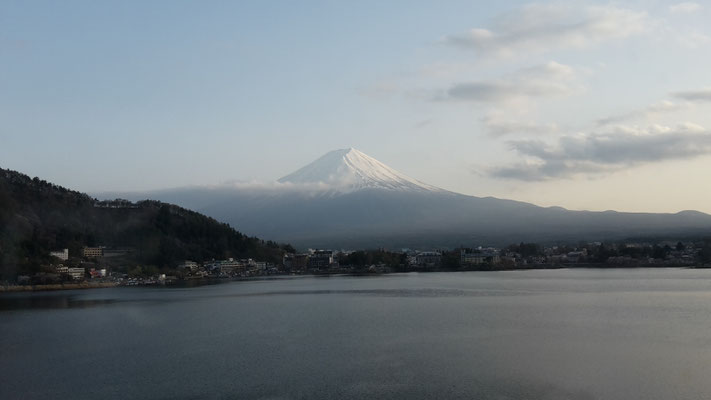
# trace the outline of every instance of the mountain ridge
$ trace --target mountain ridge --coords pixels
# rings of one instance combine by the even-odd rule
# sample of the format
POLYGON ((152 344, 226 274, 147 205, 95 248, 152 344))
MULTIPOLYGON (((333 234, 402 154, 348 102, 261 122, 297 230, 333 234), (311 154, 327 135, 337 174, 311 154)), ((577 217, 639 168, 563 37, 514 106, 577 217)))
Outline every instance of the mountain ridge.
POLYGON ((256 186, 227 186, 215 188, 194 188, 166 190, 143 194, 198 210, 219 220, 227 222, 250 234, 307 247, 359 248, 368 247, 452 247, 475 244, 505 245, 522 241, 546 242, 615 240, 646 235, 711 232, 711 215, 689 210, 677 213, 647 213, 575 211, 559 207, 545 207, 514 200, 472 196, 443 190, 402 174, 357 150, 351 148, 332 151, 309 164, 281 178, 276 185, 263 188, 256 186))

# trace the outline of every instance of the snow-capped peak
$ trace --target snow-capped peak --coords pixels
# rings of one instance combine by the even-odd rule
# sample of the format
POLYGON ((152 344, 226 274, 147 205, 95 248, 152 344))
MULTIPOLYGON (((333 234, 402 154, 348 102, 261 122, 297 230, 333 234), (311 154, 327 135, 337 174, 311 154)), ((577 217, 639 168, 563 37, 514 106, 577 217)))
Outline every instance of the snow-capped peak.
POLYGON ((426 184, 405 175, 391 168, 379 161, 353 148, 330 151, 318 159, 293 173, 278 179, 281 183, 304 184, 325 184, 329 187, 341 191, 350 191, 367 188, 376 188, 396 190, 423 191, 441 191, 442 189, 426 184))

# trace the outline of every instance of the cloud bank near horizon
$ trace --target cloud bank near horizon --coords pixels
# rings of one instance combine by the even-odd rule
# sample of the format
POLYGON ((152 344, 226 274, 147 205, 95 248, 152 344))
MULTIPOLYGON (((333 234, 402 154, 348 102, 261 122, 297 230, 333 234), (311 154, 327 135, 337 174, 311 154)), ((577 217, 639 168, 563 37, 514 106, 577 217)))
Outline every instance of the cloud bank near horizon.
POLYGON ((562 136, 552 145, 539 140, 520 140, 508 142, 511 148, 527 161, 512 165, 492 168, 487 171, 490 177, 528 181, 540 181, 573 177, 577 175, 602 175, 645 164, 675 160, 682 160, 711 155, 711 132, 696 124, 686 123, 673 128, 664 126, 653 126, 646 129, 631 127, 618 127, 614 130, 606 133, 593 133, 562 136))

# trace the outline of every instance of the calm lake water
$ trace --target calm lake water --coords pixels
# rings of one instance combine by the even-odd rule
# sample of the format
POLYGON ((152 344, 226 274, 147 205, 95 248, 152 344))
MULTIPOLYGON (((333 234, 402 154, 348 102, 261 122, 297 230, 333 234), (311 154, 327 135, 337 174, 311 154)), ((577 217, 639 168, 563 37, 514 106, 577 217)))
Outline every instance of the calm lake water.
POLYGON ((405 274, 370 277, 306 277, 240 282, 193 288, 118 288, 0 296, 0 399, 360 399, 365 398, 444 399, 711 399, 711 271, 675 269, 635 270, 570 270, 405 274))

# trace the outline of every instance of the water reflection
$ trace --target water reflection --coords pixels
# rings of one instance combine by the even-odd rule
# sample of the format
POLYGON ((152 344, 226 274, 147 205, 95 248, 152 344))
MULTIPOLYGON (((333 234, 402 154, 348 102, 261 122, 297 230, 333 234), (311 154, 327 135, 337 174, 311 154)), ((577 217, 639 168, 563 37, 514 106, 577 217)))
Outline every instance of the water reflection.
POLYGON ((54 294, 50 295, 44 294, 23 294, 21 295, 8 295, 0 296, 0 311, 31 309, 56 309, 79 308, 86 308, 113 304, 118 301, 115 299, 87 299, 80 295, 72 295, 54 294))
MULTIPOLYGON (((128 303, 142 302, 147 303, 163 303, 182 302, 211 299, 270 296, 343 295, 403 298, 477 297, 532 295, 536 292, 511 290, 450 289, 446 288, 394 289, 357 289, 319 290, 291 290, 263 291, 240 293, 195 294, 186 296, 176 296, 175 292, 163 291, 160 298, 154 296, 160 291, 153 288, 118 288, 113 290, 123 290, 123 293, 116 293, 117 297, 105 298, 93 298, 77 293, 68 294, 26 293, 0 295, 0 311, 17 310, 86 308, 128 303)), ((88 289, 96 291, 104 291, 101 289, 88 289)))
POLYGON ((46 293, 0 294, 0 359, 0 398, 47 399, 122 399, 126 398, 229 399, 442 399, 651 400, 711 398, 711 381, 707 380, 711 356, 711 275, 710 271, 666 270, 600 271, 594 269, 495 273, 412 274, 371 278, 339 277, 236 282, 207 287, 183 288, 117 288, 46 293))

